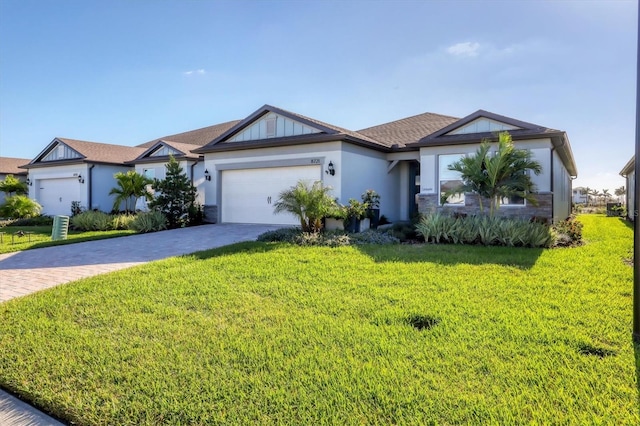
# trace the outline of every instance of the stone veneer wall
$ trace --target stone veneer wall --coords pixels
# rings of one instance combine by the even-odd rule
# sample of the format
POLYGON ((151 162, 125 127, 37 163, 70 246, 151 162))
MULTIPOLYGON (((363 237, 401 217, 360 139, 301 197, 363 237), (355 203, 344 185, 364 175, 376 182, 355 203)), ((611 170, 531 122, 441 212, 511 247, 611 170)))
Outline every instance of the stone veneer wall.
MULTIPOLYGON (((551 222, 553 218, 552 204, 553 194, 549 192, 534 194, 538 202, 538 207, 528 203, 524 206, 502 206, 498 209, 497 216, 528 219, 533 217, 540 218, 545 218, 551 222)), ((449 205, 445 207, 439 205, 439 194, 418 194, 418 208, 421 215, 438 211, 443 212, 451 212, 462 213, 470 215, 476 215, 480 213, 479 201, 477 195, 468 193, 465 196, 465 205, 449 205)), ((483 207, 487 213, 489 206, 488 198, 483 201, 483 207)))
POLYGON ((218 206, 216 205, 205 205, 204 208, 204 222, 213 224, 217 223, 218 213, 218 206))

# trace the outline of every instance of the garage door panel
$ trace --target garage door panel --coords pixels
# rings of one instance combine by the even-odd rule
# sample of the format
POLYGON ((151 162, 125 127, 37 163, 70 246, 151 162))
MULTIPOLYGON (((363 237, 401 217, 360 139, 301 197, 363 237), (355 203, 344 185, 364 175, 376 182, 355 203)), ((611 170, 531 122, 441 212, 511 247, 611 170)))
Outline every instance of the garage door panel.
POLYGON ((50 215, 69 215, 71 212, 71 205, 72 201, 80 201, 80 190, 77 178, 61 178, 59 179, 45 179, 39 180, 39 192, 37 200, 43 207, 43 214, 50 215))
POLYGON ((293 186, 300 180, 316 181, 321 179, 321 166, 296 166, 289 167, 228 170, 222 172, 221 218, 223 222, 236 223, 250 223, 283 224, 298 225, 299 221, 296 216, 286 213, 274 214, 274 205, 282 191, 288 189, 293 186))

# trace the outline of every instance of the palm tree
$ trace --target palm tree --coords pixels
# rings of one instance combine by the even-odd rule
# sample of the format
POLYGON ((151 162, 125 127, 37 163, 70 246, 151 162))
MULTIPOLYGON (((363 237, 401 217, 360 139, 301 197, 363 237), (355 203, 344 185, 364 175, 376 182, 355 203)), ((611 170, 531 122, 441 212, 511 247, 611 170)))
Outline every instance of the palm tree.
POLYGON ((610 194, 608 189, 603 189, 602 193, 602 197, 603 197, 605 203, 613 196, 610 194))
POLYGON ((295 186, 283 191, 279 194, 279 198, 274 205, 274 212, 279 213, 288 212, 298 217, 300 221, 301 227, 303 232, 319 232, 322 228, 322 219, 331 213, 336 206, 336 202, 329 194, 332 188, 323 186, 322 182, 317 181, 310 185, 309 182, 299 181, 295 186))
POLYGON ((585 204, 588 208, 591 192, 591 188, 587 187, 581 189, 581 195, 584 196, 585 200, 585 204))
POLYGON ((457 171, 461 173, 463 184, 451 192, 459 194, 469 190, 475 193, 480 197, 488 198, 490 205, 490 215, 493 216, 498 209, 502 198, 520 197, 528 201, 533 205, 537 205, 537 200, 532 194, 535 188, 528 171, 538 175, 542 172, 542 167, 539 162, 533 160, 531 152, 527 150, 515 149, 511 136, 508 132, 500 132, 497 151, 492 156, 489 152, 491 146, 489 142, 485 140, 473 156, 466 157, 449 166, 449 170, 457 171))
POLYGON ((623 186, 620 187, 615 189, 614 194, 615 192, 616 197, 618 197, 618 201, 620 201, 620 197, 622 197, 626 195, 626 188, 623 186))
POLYGON ((139 174, 134 171, 129 171, 125 173, 118 172, 113 175, 117 183, 117 187, 111 189, 108 195, 116 195, 113 206, 113 211, 119 211, 122 203, 124 202, 126 212, 133 212, 135 209, 135 200, 140 197, 145 197, 148 201, 154 197, 147 191, 147 185, 152 184, 151 180, 143 175, 139 174))

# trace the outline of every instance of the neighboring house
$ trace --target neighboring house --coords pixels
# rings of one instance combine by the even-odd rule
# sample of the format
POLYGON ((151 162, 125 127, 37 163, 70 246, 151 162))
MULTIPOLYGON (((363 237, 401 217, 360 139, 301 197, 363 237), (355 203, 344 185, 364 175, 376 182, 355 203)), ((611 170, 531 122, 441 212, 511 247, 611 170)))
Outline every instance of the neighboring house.
POLYGON ((213 140, 239 122, 237 120, 174 135, 166 136, 137 146, 147 148, 142 154, 127 163, 135 166, 135 171, 150 178, 165 179, 166 165, 171 155, 175 158, 198 191, 197 200, 201 205, 205 204, 204 184, 206 180, 210 179, 208 171, 204 167, 203 156, 190 152, 195 148, 200 147, 213 140))
MULTIPOLYGON (((13 175, 17 179, 21 181, 26 182, 27 178, 27 171, 18 167, 23 165, 29 161, 29 159, 18 158, 8 157, 0 157, 0 180, 4 180, 7 175, 13 175)), ((5 193, 0 193, 0 204, 4 203, 5 197, 5 193)))
POLYGON ((588 196, 585 191, 586 191, 586 187, 577 187, 572 189, 572 202, 575 204, 586 204, 587 202, 588 196))
POLYGON ((508 130, 517 148, 530 150, 534 158, 541 163, 544 172, 532 178, 537 187, 538 207, 521 200, 504 200, 499 214, 508 216, 548 218, 555 221, 565 219, 571 212, 571 180, 578 174, 566 133, 481 110, 461 119, 430 113, 422 114, 354 132, 272 106, 265 105, 206 145, 192 152, 204 155, 204 165, 212 179, 205 184, 205 214, 210 222, 297 224, 295 217, 273 214, 273 206, 282 190, 287 189, 301 179, 322 181, 333 188, 333 195, 342 203, 360 196, 366 189, 375 189, 381 196, 381 213, 391 220, 407 220, 417 211, 423 213, 440 210, 475 213, 479 210, 477 197, 469 194, 458 197, 454 203, 440 204, 441 196, 446 190, 459 182, 459 175, 447 170, 447 166, 465 155, 473 154, 484 138, 496 139, 496 132, 508 130))
POLYGON ((29 196, 39 202, 43 207, 43 215, 70 215, 72 202, 77 201, 84 209, 95 209, 110 212, 115 199, 108 192, 117 185, 113 175, 118 172, 126 172, 133 169, 124 163, 132 160, 144 152, 144 148, 108 144, 61 138, 54 138, 52 142, 30 162, 24 166, 29 172, 29 196))
POLYGON ((627 215, 629 219, 633 220, 635 216, 635 156, 633 156, 624 167, 620 172, 620 175, 624 177, 626 181, 626 186, 625 184, 626 192, 626 201, 627 215))

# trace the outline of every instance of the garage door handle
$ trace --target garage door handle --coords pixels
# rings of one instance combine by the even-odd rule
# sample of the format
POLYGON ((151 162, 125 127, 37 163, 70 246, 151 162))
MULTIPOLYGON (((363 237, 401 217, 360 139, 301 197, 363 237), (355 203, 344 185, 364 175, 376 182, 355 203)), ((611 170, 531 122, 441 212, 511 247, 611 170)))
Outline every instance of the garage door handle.
POLYGON ((267 203, 270 204, 271 204, 271 196, 268 196, 267 199, 267 203))

